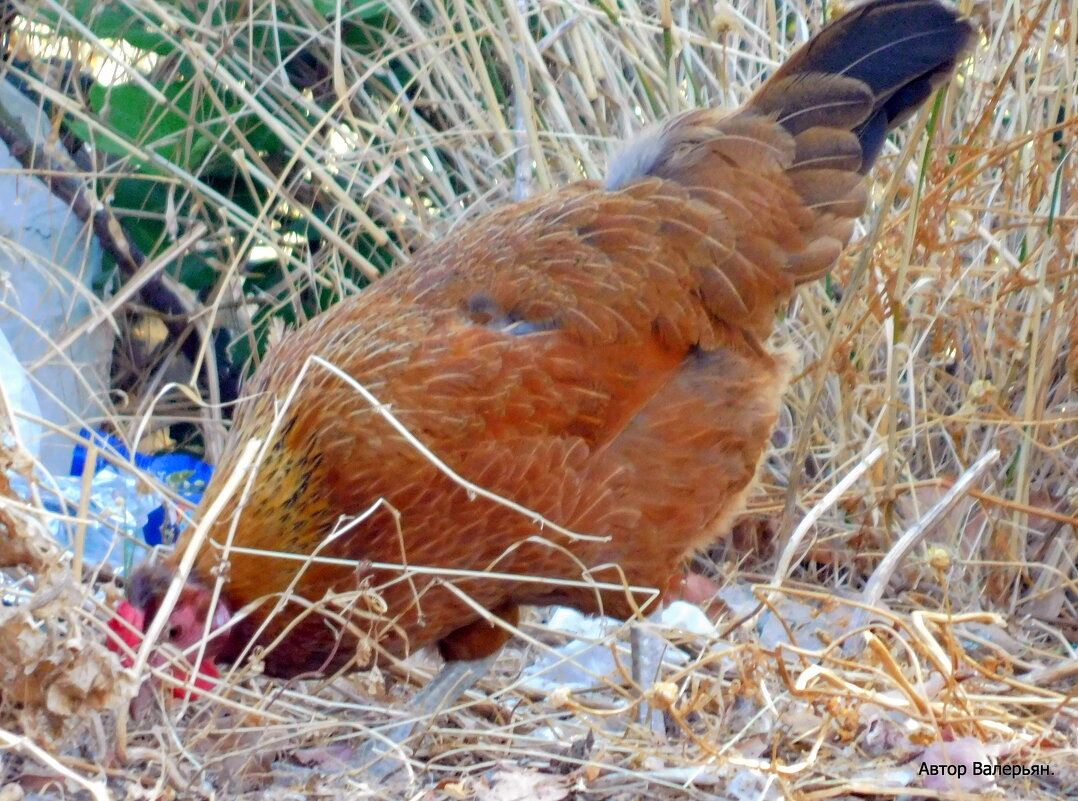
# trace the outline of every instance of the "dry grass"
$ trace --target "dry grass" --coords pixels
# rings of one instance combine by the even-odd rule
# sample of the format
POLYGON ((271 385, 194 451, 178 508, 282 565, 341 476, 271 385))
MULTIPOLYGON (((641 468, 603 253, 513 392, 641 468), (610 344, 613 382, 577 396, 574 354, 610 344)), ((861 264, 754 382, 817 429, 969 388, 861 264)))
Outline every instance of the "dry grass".
MULTIPOLYGON (((534 614, 471 706, 441 716, 424 741, 416 767, 450 783, 421 797, 487 798, 774 797, 938 797, 918 784, 918 766, 952 747, 956 761, 1048 766, 1048 775, 997 778, 994 790, 1025 798, 1073 798, 1078 789, 1078 570, 1077 319, 1078 185, 1073 154, 1078 127, 1078 8, 1063 0, 991 0, 978 9, 987 34, 950 92, 880 159, 874 215, 831 279, 799 294, 777 337, 798 347, 803 359, 762 484, 732 544, 700 562, 722 583, 723 638, 687 637, 688 660, 662 676, 672 736, 663 740, 632 720, 642 694, 621 682, 600 683, 594 692, 542 695, 517 684, 517 670, 558 639, 534 614), (889 580, 871 615, 857 613, 858 594, 882 562, 889 580), (901 560, 883 561, 910 529, 928 539, 901 560), (779 589, 763 590, 779 564, 793 564, 779 589), (789 554, 777 552, 810 513, 789 554), (853 473, 849 488, 827 499, 829 491, 853 473), (956 485, 939 514, 930 511, 956 485)), ((175 242, 203 224, 216 282, 202 299, 187 299, 204 327, 221 320, 246 331, 259 310, 318 286, 349 294, 374 267, 356 248, 361 233, 400 260, 475 212, 576 178, 600 176, 609 146, 652 119, 705 103, 737 104, 821 17, 798 1, 638 5, 430 2, 419 11, 389 0, 402 26, 367 56, 341 46, 334 26, 296 2, 296 28, 332 66, 318 98, 293 86, 260 52, 231 46, 267 26, 268 7, 245 5, 225 25, 181 23, 173 5, 151 4, 130 16, 178 21, 162 33, 194 67, 194 86, 218 112, 202 126, 219 139, 233 120, 217 94, 225 87, 280 138, 281 153, 229 152, 245 180, 275 192, 254 215, 217 190, 205 175, 154 156, 153 143, 128 142, 128 153, 91 162, 100 187, 152 160, 182 212, 162 222, 175 242), (275 290, 236 301, 253 245, 273 248, 280 276, 275 290), (281 209, 319 229, 324 245, 314 253, 281 229, 281 209), (516 91, 502 98, 484 65, 489 62, 516 91)), ((0 607, 0 757, 8 780, 55 797, 403 797, 399 786, 365 788, 363 775, 299 765, 294 757, 325 758, 327 744, 362 740, 411 691, 374 673, 320 684, 235 681, 193 704, 150 690, 136 717, 126 707, 136 684, 102 646, 106 598, 50 549, 43 509, 8 496, 0 506, 7 605, 0 607)), ((191 402, 198 370, 164 346, 144 357, 109 423, 128 440, 184 419, 199 427, 210 455, 219 452, 222 427, 212 384, 199 404, 191 402)), ((42 20, 58 16, 79 31, 79 17, 43 0, 21 5, 20 45, 31 66, 11 68, 56 108, 85 119, 96 138, 109 134, 42 64, 42 20)), ((52 43, 88 70, 116 70, 123 80, 166 80, 177 64, 90 36, 52 43)), ((101 309, 128 332, 149 313, 105 300, 101 309)), ((122 297, 129 276, 109 288, 122 297)))

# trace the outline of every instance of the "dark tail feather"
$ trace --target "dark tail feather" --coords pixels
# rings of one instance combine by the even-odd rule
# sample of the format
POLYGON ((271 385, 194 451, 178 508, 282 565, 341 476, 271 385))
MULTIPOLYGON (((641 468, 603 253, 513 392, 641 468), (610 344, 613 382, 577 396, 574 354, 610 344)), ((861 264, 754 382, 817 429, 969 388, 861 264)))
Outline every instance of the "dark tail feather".
POLYGON ((836 144, 818 136, 819 147, 813 147, 811 128, 851 130, 860 145, 861 161, 858 171, 865 174, 877 157, 888 131, 909 117, 953 71, 963 52, 973 43, 973 25, 937 0, 877 0, 858 7, 832 23, 793 55, 755 95, 750 105, 759 111, 772 114, 798 139, 798 162, 827 163, 834 167, 851 153, 834 154, 836 144))

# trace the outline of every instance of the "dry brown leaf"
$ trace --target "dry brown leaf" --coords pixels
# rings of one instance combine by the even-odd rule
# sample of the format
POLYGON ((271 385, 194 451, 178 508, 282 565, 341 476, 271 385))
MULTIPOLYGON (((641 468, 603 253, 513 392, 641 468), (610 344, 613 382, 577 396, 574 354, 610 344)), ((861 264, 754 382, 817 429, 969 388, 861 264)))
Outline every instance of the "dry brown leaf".
POLYGON ((66 618, 32 613, 33 599, 14 606, 0 607, 0 681, 4 700, 20 704, 19 717, 41 717, 55 733, 76 722, 80 714, 93 710, 116 710, 128 701, 131 681, 115 657, 100 641, 83 636, 71 611, 78 608, 79 592, 66 576, 68 587, 47 585, 34 596, 59 596, 66 599, 68 614, 66 618))

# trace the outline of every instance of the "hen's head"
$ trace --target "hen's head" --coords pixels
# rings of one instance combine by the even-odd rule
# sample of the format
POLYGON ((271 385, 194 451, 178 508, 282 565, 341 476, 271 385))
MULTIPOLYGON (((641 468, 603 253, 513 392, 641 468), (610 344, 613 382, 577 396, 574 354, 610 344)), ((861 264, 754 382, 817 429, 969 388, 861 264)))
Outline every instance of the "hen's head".
MULTIPOLYGON (((161 642, 171 645, 190 661, 196 660, 205 640, 202 659, 198 665, 194 687, 205 690, 212 688, 220 674, 215 662, 224 654, 229 636, 213 634, 228 622, 232 612, 221 598, 214 603, 212 590, 193 578, 183 587, 161 636, 161 642)), ((122 655, 120 660, 128 667, 134 663, 130 652, 138 650, 147 628, 157 615, 174 574, 171 568, 163 564, 142 564, 134 570, 129 579, 128 600, 122 601, 109 625, 110 632, 109 647, 122 655)), ((166 657, 156 652, 149 661, 155 666, 163 664, 166 657)), ((174 667, 173 674, 182 681, 187 679, 182 669, 174 667)), ((186 696, 186 689, 177 687, 172 693, 178 697, 186 696)))

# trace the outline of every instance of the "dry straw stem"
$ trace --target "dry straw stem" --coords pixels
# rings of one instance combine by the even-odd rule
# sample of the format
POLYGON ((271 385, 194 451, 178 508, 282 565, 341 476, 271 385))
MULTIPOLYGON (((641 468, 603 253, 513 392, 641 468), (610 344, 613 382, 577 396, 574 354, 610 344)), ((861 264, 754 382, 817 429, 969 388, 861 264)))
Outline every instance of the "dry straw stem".
MULTIPOLYGON (((546 630, 539 612, 524 621, 485 689, 499 694, 435 720, 419 748, 421 780, 452 779, 462 798, 507 795, 509 762, 551 796, 683 798, 694 793, 765 797, 932 796, 909 772, 927 742, 961 736, 983 743, 985 758, 1052 766, 1050 777, 996 780, 997 790, 1022 798, 1072 798, 1077 707, 1073 692, 1078 634, 1076 406, 1078 190, 1073 152, 1078 129, 1078 6, 1064 0, 987 0, 976 9, 986 33, 949 92, 885 148, 866 229, 830 278, 804 290, 785 313, 774 345, 796 347, 804 368, 787 393, 782 424, 749 509, 774 537, 711 568, 724 593, 710 608, 726 628, 756 606, 755 581, 765 610, 724 638, 671 634, 687 656, 660 674, 674 736, 660 741, 632 719, 643 694, 615 675, 552 698, 511 678, 565 637, 546 630), (875 570, 888 577, 879 603, 858 605, 875 570), (925 539, 895 563, 885 561, 911 529, 925 539), (871 645, 855 663, 841 649, 863 631, 871 645), (943 496, 970 469, 976 478, 952 503, 943 496), (494 768, 483 776, 461 778, 469 765, 494 768), (975 469, 995 449, 1000 460, 975 469)), ((611 146, 649 122, 698 105, 741 103, 796 43, 820 26, 824 4, 794 2, 647 3, 386 1, 394 20, 366 52, 348 46, 345 26, 318 13, 319 3, 205 4, 195 23, 175 3, 112 4, 160 36, 167 57, 96 37, 77 9, 57 0, 28 0, 13 25, 8 72, 48 104, 50 119, 84 121, 95 145, 68 175, 104 204, 123 178, 139 175, 172 199, 166 212, 143 209, 131 219, 155 219, 164 232, 143 271, 113 279, 93 319, 115 319, 125 336, 113 363, 118 385, 106 426, 133 444, 179 422, 198 428, 211 453, 224 436, 217 389, 198 380, 215 355, 206 333, 227 324, 254 345, 262 317, 284 311, 302 323, 316 294, 352 294, 384 259, 399 262, 464 219, 518 196, 582 177, 599 178, 611 146), (157 93, 180 73, 210 114, 164 142, 129 141, 65 85, 64 66, 157 93), (166 286, 179 288, 177 261, 191 251, 204 255, 214 283, 182 302, 204 335, 195 361, 139 338, 151 310, 128 303, 155 269, 166 286), (324 68, 317 86, 300 87, 270 50, 235 43, 286 40, 287 32, 324 68), (229 161, 243 186, 272 190, 252 211, 201 171, 216 158, 229 161), (241 113, 272 127, 281 152, 225 143, 241 113), (180 164, 160 155, 198 132, 212 142, 204 162, 180 164), (254 287, 250 255, 255 246, 276 260, 257 267, 273 277, 254 287), (295 220, 319 232, 319 248, 288 232, 295 220), (51 35, 57 18, 79 38, 51 35)), ((389 721, 411 688, 378 672, 322 682, 274 683, 239 670, 198 703, 172 704, 161 675, 139 717, 128 720, 101 702, 74 708, 68 725, 50 729, 46 696, 21 706, 7 693, 0 700, 0 727, 27 747, 3 752, 7 780, 49 776, 76 790, 103 785, 109 796, 284 797, 310 786, 329 798, 357 791, 362 778, 331 767, 331 745, 355 743, 389 721), (317 775, 298 756, 322 760, 317 775)), ((3 572, 26 617, 0 617, 1 642, 53 642, 68 664, 101 667, 102 601, 82 575, 26 557, 3 572), (60 574, 75 593, 55 593, 60 574)), ((32 502, 4 499, 0 522, 31 541, 49 514, 32 502)), ((0 653, 4 676, 44 669, 28 647, 0 653)), ((369 788, 373 797, 404 798, 401 788, 369 788)), ((400 671, 423 676, 432 666, 421 659, 400 671)))

